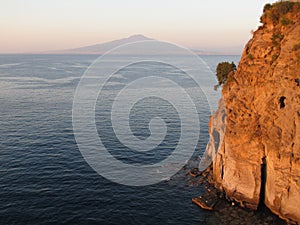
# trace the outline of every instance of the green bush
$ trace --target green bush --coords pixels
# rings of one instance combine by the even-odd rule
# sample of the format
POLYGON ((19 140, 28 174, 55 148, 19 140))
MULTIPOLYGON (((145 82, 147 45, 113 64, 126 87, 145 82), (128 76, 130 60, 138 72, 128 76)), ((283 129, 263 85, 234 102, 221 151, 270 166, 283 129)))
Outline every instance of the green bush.
POLYGON ((218 64, 216 71, 216 75, 218 80, 218 84, 219 86, 226 83, 228 76, 230 73, 236 71, 236 64, 235 66, 234 62, 228 63, 230 62, 222 62, 218 64))
POLYGON ((252 54, 248 54, 247 57, 248 59, 253 60, 253 55, 252 54))
POLYGON ((277 23, 280 17, 280 16, 277 10, 272 10, 270 14, 269 13, 270 19, 271 19, 273 23, 277 23))
POLYGON ((297 57, 297 61, 300 65, 300 54, 299 52, 296 56, 297 57))
POLYGON ((271 39, 273 44, 275 45, 273 46, 277 46, 275 47, 279 46, 279 43, 283 40, 284 36, 284 35, 280 33, 275 33, 277 34, 273 34, 271 39))
POLYGON ((264 7, 263 11, 264 13, 268 11, 272 8, 272 5, 269 3, 267 3, 264 7))
MULTIPOLYGON (((280 19, 281 18, 286 14, 290 12, 297 11, 300 9, 300 3, 298 2, 283 1, 279 2, 278 2, 271 5, 270 4, 266 4, 264 8, 264 15, 265 15, 270 19, 271 19, 273 23, 278 23, 280 19)), ((287 22, 288 21, 283 21, 283 23, 287 22)))
POLYGON ((277 60, 278 56, 278 54, 276 54, 272 55, 271 65, 272 64, 277 60))
POLYGON ((264 24, 265 22, 265 15, 263 14, 260 18, 260 23, 264 24))
POLYGON ((287 26, 293 23, 294 22, 286 18, 282 18, 280 21, 280 24, 284 26, 287 26))
POLYGON ((296 51, 300 50, 300 43, 294 45, 292 50, 295 51, 296 51))
POLYGON ((279 13, 280 14, 282 15, 287 14, 287 13, 292 11, 293 9, 293 7, 295 3, 287 1, 285 2, 281 2, 276 4, 276 7, 279 13))

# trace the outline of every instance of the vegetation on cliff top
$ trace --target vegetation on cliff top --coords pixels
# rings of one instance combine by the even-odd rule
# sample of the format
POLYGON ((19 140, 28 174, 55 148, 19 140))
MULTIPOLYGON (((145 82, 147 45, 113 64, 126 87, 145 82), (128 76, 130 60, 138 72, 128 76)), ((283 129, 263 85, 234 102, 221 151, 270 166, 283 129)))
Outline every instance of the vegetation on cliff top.
POLYGON ((282 2, 281 0, 281 2, 277 2, 273 4, 269 4, 269 3, 264 6, 263 14, 261 18, 261 22, 264 24, 268 21, 266 20, 270 20, 274 23, 272 24, 277 24, 279 23, 284 26, 287 26, 294 23, 289 17, 288 14, 291 13, 300 11, 300 2, 296 2, 286 1, 282 2))
POLYGON ((236 64, 235 66, 234 62, 228 63, 230 62, 223 62, 219 63, 216 70, 216 74, 218 81, 218 85, 215 86, 215 90, 216 89, 220 86, 226 83, 227 80, 231 73, 234 73, 236 70, 236 64))
MULTIPOLYGON (((277 65, 277 61, 281 52, 281 48, 282 44, 285 40, 285 37, 299 19, 300 7, 300 2, 296 1, 279 1, 272 4, 266 4, 264 7, 263 14, 261 17, 261 22, 264 26, 259 27, 258 31, 262 29, 267 26, 272 35, 271 40, 272 45, 270 45, 271 51, 269 55, 264 57, 264 59, 269 61, 270 65, 277 65)), ((294 59, 300 64, 300 41, 297 42, 293 48, 292 51, 294 55, 294 59), (297 45, 299 42, 299 46, 297 45)), ((257 60, 257 56, 248 50, 247 51, 247 58, 253 62, 253 61, 257 60)))

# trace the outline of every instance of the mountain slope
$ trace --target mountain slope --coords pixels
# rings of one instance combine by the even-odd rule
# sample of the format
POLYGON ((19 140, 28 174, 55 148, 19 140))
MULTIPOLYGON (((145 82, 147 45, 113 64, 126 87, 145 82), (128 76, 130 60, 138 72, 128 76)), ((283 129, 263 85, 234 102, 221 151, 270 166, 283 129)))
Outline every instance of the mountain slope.
POLYGON ((72 54, 102 54, 118 46, 125 44, 135 42, 142 41, 155 40, 150 38, 149 38, 139 34, 140 35, 133 35, 129 37, 104 43, 87 46, 78 48, 56 51, 46 52, 48 53, 67 54, 65 53, 72 54))
MULTIPOLYGON (((129 37, 111 41, 99 44, 91 45, 83 47, 70 49, 58 50, 52 51, 40 52, 38 53, 47 54, 99 54, 99 55, 103 54, 112 49, 124 44, 142 41, 156 40, 155 39, 149 38, 143 35, 139 34, 137 35, 133 35, 129 37)), ((208 49, 204 50, 196 49, 190 49, 195 53, 201 55, 239 55, 241 51, 239 46, 234 46, 236 47, 224 48, 208 49)), ((131 55, 132 52, 127 53, 131 55)))

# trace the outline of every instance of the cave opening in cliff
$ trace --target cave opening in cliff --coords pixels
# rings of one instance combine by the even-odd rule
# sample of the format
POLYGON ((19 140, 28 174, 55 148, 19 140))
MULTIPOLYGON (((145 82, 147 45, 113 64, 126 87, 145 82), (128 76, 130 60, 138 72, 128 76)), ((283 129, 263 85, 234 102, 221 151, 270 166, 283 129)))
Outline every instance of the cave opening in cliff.
POLYGON ((279 100, 280 105, 280 109, 284 108, 285 106, 285 102, 284 102, 286 98, 285 96, 281 96, 279 100))
POLYGON ((266 183, 267 177, 266 162, 266 158, 264 157, 262 158, 261 171, 261 181, 260 194, 260 198, 259 207, 262 207, 264 205, 265 195, 266 183))

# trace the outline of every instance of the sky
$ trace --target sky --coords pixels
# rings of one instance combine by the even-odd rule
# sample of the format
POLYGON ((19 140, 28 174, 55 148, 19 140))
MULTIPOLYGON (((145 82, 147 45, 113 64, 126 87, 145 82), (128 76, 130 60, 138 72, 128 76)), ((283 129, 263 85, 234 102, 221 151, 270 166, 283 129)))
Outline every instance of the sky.
POLYGON ((194 49, 223 49, 243 47, 251 36, 251 30, 255 30, 259 25, 259 19, 265 4, 269 2, 276 2, 271 0, 230 0, 226 1, 222 0, 209 1, 197 0, 72 0, 1 0, 0 5, 0 53, 15 53, 38 52, 73 48, 96 44, 126 37, 136 34, 142 34, 148 37, 163 41, 167 41, 194 49))

